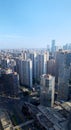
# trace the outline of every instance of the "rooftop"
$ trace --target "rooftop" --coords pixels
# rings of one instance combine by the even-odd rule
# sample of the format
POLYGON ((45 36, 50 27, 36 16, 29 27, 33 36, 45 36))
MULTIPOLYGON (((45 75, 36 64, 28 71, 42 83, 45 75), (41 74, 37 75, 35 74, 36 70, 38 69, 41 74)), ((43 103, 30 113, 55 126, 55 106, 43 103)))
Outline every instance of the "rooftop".
POLYGON ((7 110, 0 109, 0 121, 4 130, 12 130, 13 129, 11 121, 7 112, 5 111, 7 110))
POLYGON ((66 112, 69 113, 67 111, 69 110, 65 108, 65 107, 69 105, 70 107, 71 105, 71 103, 67 102, 66 104, 65 102, 66 106, 63 105, 65 104, 56 104, 58 105, 53 108, 47 107, 46 107, 39 105, 38 107, 34 107, 36 106, 29 104, 31 103, 24 103, 26 104, 26 108, 27 107, 31 110, 28 112, 31 112, 31 114, 36 115, 32 118, 37 121, 35 122, 40 125, 39 126, 43 129, 45 128, 45 130, 67 130, 68 120, 69 119, 67 114, 66 116, 66 112))
POLYGON ((47 79, 51 79, 53 76, 49 74, 44 74, 40 77, 47 79))

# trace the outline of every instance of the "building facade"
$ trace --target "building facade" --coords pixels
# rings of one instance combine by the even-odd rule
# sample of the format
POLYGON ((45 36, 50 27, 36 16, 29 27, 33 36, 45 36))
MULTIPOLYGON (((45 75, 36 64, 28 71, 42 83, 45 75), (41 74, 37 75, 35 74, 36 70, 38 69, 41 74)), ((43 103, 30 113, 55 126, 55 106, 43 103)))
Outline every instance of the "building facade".
POLYGON ((68 98, 69 90, 69 86, 70 72, 70 67, 71 57, 71 53, 67 51, 63 51, 65 52, 59 52, 59 56, 58 54, 59 58, 58 56, 59 61, 58 70, 58 100, 62 100, 66 101, 68 98))
POLYGON ((12 71, 8 70, 4 72, 0 75, 0 93, 1 95, 12 96, 18 96, 19 88, 19 75, 15 72, 13 73, 12 71))
POLYGON ((32 88, 32 61, 30 59, 26 60, 20 59, 19 64, 19 70, 20 80, 21 84, 26 86, 32 88))
POLYGON ((45 53, 41 54, 38 54, 37 57, 37 69, 36 73, 37 77, 37 80, 40 81, 40 76, 43 74, 47 74, 47 62, 49 59, 49 53, 45 53))
POLYGON ((54 76, 44 74, 44 75, 41 76, 41 80, 40 85, 41 85, 40 96, 40 104, 46 106, 53 107, 54 101, 54 97, 55 83, 55 77, 52 77, 54 76))

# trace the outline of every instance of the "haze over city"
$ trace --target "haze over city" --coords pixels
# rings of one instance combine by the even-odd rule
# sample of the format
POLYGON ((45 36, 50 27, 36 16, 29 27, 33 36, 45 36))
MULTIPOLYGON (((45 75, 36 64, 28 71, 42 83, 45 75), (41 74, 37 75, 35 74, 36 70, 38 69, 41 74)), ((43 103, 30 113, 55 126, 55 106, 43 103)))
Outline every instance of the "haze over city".
POLYGON ((71 42, 71 38, 70 34, 71 30, 71 16, 70 18, 71 12, 71 1, 69 0, 58 0, 60 1, 54 0, 11 0, 13 1, 7 0, 4 0, 0 1, 0 48, 46 48, 47 44, 51 44, 51 40, 54 39, 56 40, 56 44, 62 45, 63 44, 69 43, 71 42))
POLYGON ((71 0, 1 0, 0 3, 0 130, 71 130, 71 16, 71 0))

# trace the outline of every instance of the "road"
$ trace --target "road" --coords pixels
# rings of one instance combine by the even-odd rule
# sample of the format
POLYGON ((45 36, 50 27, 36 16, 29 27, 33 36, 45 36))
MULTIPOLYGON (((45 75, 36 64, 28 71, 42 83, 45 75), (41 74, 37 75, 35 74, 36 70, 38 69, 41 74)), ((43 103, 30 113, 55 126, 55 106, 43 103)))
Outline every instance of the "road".
POLYGON ((26 122, 21 124, 14 127, 14 130, 19 128, 22 127, 23 127, 30 124, 34 122, 34 120, 30 120, 26 122))

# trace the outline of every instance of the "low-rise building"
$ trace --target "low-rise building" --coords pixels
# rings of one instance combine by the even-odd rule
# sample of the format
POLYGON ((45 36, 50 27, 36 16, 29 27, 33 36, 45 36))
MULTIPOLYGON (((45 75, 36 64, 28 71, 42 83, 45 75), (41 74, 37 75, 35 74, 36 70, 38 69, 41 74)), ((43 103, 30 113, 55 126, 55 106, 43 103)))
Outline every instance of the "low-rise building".
POLYGON ((1 109, 0 110, 0 126, 1 130, 13 130, 13 126, 9 116, 7 112, 5 110, 1 109))

